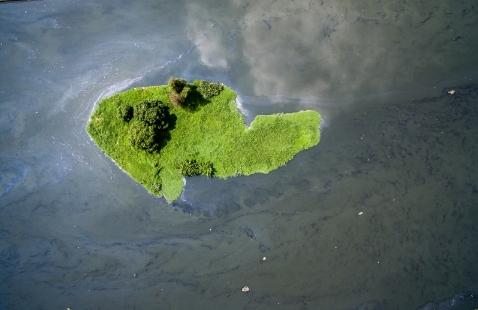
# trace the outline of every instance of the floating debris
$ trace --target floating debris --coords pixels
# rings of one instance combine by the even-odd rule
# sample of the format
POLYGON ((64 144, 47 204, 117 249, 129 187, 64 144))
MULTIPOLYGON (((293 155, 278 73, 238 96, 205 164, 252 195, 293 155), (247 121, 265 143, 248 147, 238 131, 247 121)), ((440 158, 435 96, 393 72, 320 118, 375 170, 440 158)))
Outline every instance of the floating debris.
POLYGON ((365 212, 361 211, 359 212, 358 213, 359 217, 360 216, 364 214, 364 213, 365 212))
POLYGON ((457 92, 453 89, 452 89, 447 92, 449 95, 453 95, 457 92))
POLYGON ((267 259, 266 255, 265 257, 264 255, 262 258, 262 261, 266 261, 267 259))
POLYGON ((241 291, 244 293, 246 293, 250 291, 250 288, 247 286, 243 286, 245 287, 242 287, 241 291))
POLYGON ((247 227, 241 227, 242 230, 251 240, 256 239, 255 233, 254 232, 251 228, 247 227))

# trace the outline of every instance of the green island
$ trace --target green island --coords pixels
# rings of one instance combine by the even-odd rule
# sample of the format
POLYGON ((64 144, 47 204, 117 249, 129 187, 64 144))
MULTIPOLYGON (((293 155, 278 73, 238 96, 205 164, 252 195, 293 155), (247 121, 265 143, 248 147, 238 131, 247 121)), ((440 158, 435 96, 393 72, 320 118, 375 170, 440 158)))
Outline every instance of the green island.
POLYGON ((283 165, 298 153, 319 143, 321 115, 313 110, 257 116, 248 127, 236 104, 236 92, 220 83, 198 80, 190 83, 182 79, 172 78, 167 85, 134 88, 114 95, 101 101, 93 112, 87 126, 87 131, 99 148, 130 176, 145 187, 153 195, 162 196, 171 202, 181 196, 185 182, 185 177, 202 175, 210 177, 226 178, 241 175, 250 175, 256 173, 267 173, 283 165))

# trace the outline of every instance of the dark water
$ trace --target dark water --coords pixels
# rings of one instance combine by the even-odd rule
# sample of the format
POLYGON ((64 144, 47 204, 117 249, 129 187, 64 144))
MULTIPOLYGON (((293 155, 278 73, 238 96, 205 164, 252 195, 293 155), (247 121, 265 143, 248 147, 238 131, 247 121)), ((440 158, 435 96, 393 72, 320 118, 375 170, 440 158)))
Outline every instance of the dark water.
POLYGON ((417 1, 370 0, 310 1, 57 1, 0 3, 0 309, 272 309, 476 309, 478 305, 478 9, 476 1, 443 0, 417 1), (232 178, 226 181, 190 178, 183 197, 171 206, 151 196, 113 165, 90 141, 84 128, 97 99, 130 86, 163 84, 171 75, 220 80, 237 90, 248 121, 258 114, 314 108, 326 118, 319 146, 298 155, 290 164, 268 175, 232 178), (251 291, 245 295, 240 289, 247 284, 251 291))

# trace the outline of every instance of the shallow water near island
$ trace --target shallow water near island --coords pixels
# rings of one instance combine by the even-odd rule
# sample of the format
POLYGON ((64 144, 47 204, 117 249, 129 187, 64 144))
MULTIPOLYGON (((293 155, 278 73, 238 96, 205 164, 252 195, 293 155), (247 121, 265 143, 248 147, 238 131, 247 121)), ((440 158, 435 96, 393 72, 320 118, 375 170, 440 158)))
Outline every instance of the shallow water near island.
POLYGON ((341 1, 330 2, 282 1, 249 2, 235 1, 143 1, 139 3, 104 1, 42 1, 0 3, 0 253, 0 309, 254 309, 473 309, 478 307, 478 225, 478 81, 478 13, 473 1, 341 1), (88 137, 84 127, 97 99, 129 87, 165 83, 171 75, 222 81, 237 91, 247 123, 259 114, 315 109, 324 116, 320 145, 297 155, 290 163, 269 174, 227 179, 190 178, 181 199, 168 206, 164 200, 150 196, 100 152, 88 137), (246 295, 240 291, 246 284, 251 290, 246 295))

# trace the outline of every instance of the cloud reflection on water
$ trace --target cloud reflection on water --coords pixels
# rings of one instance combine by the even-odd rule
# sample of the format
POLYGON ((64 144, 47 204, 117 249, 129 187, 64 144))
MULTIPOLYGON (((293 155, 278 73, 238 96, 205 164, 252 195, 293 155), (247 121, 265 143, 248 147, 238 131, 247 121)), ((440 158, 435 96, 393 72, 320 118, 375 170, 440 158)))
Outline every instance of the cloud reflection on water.
POLYGON ((224 2, 222 5, 237 12, 234 17, 222 18, 213 4, 188 4, 188 15, 187 30, 191 38, 197 45, 201 60, 205 65, 222 69, 239 65, 239 58, 249 67, 248 76, 243 78, 252 80, 243 84, 249 85, 253 93, 258 96, 287 96, 295 98, 317 98, 323 96, 355 96, 416 88, 417 84, 425 88, 433 87, 442 80, 454 77, 446 74, 450 71, 456 73, 467 68, 466 59, 472 57, 477 49, 478 35, 473 29, 476 25, 471 2, 453 3, 431 1, 408 3, 402 1, 384 2, 374 1, 363 2, 346 0, 330 2, 318 1, 269 1, 243 3, 236 1, 224 2), (225 29, 234 29, 234 39, 236 50, 229 50, 228 34, 225 29))

